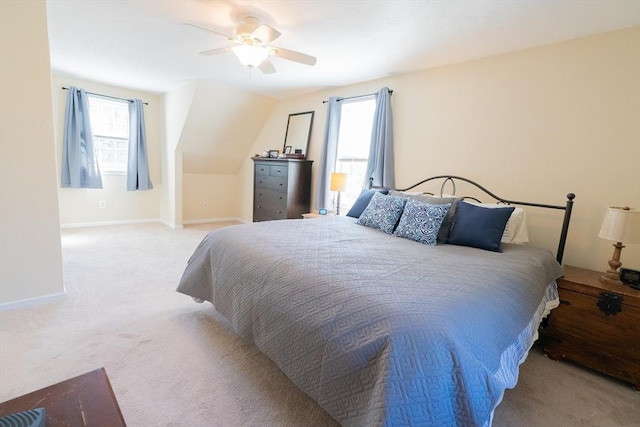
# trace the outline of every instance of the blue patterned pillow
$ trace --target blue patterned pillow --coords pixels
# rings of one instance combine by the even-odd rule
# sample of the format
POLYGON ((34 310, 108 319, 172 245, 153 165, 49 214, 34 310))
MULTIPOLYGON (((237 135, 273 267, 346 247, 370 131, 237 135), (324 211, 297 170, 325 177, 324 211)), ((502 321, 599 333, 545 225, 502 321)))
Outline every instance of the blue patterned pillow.
POLYGON ((406 200, 401 198, 389 196, 376 192, 367 206, 358 219, 357 224, 377 229, 388 234, 392 234, 403 211, 406 200))
POLYGON ((443 221, 452 204, 431 204, 409 199, 406 204, 398 225, 393 234, 397 236, 416 241, 431 246, 435 246, 437 242, 437 237, 443 221))

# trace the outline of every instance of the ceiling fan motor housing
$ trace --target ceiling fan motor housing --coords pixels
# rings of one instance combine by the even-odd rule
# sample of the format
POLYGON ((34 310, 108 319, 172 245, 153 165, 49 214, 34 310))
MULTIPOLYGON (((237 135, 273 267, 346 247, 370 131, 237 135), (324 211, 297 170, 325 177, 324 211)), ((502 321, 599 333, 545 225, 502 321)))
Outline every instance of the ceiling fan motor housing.
POLYGON ((243 23, 238 26, 236 30, 236 35, 237 33, 238 38, 244 41, 247 39, 252 39, 252 33, 259 27, 260 23, 257 18, 250 16, 244 18, 243 23))

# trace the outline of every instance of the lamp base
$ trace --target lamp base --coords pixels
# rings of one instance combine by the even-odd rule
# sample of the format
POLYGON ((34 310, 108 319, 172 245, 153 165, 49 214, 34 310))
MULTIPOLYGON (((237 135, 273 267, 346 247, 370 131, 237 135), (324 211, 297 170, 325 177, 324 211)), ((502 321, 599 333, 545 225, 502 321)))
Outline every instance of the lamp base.
POLYGON ((599 278, 601 282, 615 285, 619 285, 621 286, 624 284, 620 281, 619 276, 619 274, 613 273, 609 271, 606 271, 608 272, 602 274, 599 278))
POLYGON ((622 282, 620 280, 620 274, 618 270, 622 265, 620 261, 621 249, 625 247, 621 242, 613 243, 614 251, 612 259, 608 261, 609 267, 607 271, 600 276, 600 281, 604 283, 612 284, 617 285, 622 285, 622 282))

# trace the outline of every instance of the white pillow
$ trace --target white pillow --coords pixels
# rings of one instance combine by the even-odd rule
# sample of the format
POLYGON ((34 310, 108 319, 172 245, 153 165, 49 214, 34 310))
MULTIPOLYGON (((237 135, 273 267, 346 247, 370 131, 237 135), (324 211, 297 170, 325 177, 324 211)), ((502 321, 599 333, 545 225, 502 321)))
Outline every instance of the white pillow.
MULTIPOLYGON (((528 231, 526 223, 526 215, 525 210, 519 207, 515 207, 506 225, 501 241, 503 243, 512 243, 521 244, 529 242, 528 231)), ((511 205, 501 204, 492 204, 480 203, 479 206, 490 208, 503 208, 508 207, 511 205)))

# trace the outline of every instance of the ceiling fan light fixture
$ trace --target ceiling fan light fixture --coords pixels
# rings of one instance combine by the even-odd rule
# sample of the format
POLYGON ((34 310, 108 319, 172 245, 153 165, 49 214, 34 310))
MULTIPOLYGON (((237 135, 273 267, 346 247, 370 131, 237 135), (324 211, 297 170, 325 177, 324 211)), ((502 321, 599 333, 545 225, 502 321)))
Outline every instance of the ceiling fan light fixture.
POLYGON ((268 57, 268 52, 266 48, 257 45, 253 45, 243 44, 244 45, 239 45, 232 48, 233 51, 243 65, 251 67, 257 67, 268 57))

